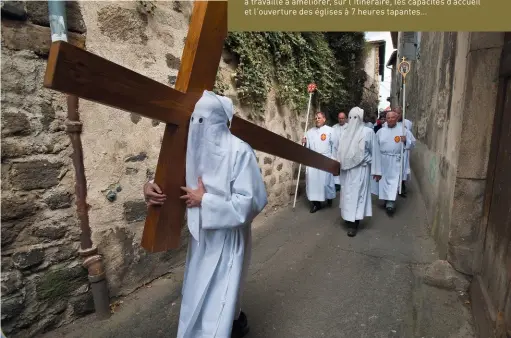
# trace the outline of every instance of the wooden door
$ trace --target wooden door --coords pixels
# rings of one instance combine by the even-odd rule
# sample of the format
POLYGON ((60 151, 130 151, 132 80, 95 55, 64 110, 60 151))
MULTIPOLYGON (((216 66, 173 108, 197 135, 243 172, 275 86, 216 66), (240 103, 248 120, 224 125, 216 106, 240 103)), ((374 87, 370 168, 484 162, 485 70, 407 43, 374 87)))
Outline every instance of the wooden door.
POLYGON ((487 288, 487 292, 497 312, 496 322, 497 326, 497 338, 511 336, 511 203, 511 33, 506 33, 504 46, 501 60, 499 88, 493 131, 488 174, 485 209, 487 217, 487 226, 485 236, 481 276, 484 283, 487 288))

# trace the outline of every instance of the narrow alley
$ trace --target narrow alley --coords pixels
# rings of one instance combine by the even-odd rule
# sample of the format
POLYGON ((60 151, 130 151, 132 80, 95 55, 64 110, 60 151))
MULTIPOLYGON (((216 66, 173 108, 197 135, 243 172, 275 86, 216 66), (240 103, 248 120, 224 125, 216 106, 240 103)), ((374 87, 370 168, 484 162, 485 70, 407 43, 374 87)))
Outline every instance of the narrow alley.
MULTIPOLYGON (((446 271, 443 277, 437 277, 438 272, 427 272, 429 265, 438 259, 433 239, 429 236, 425 208, 415 181, 406 199, 399 199, 398 210, 393 219, 388 217, 378 201, 373 200, 373 219, 364 223, 358 235, 353 238, 346 236, 346 230, 341 226, 337 208, 324 209, 315 214, 309 214, 305 199, 300 200, 294 212, 290 207, 267 217, 261 216, 254 223, 252 264, 244 298, 244 310, 247 314, 251 330, 247 337, 282 338, 315 337, 377 338, 382 337, 469 338, 474 336, 467 292, 445 289, 450 286, 468 287, 468 282, 458 277, 455 272, 446 271), (441 288, 432 285, 446 286, 441 288)), ((175 337, 179 308, 179 297, 182 268, 176 274, 161 278, 123 299, 112 318, 104 322, 94 321, 94 316, 89 316, 50 333, 45 337, 92 337, 96 338, 119 337, 175 337)))

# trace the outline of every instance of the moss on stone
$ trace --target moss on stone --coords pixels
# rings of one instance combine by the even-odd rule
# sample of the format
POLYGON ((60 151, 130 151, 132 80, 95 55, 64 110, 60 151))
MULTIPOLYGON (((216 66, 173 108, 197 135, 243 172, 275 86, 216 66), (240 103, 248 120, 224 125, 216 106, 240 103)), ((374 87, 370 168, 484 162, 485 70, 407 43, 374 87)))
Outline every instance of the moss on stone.
POLYGON ((72 268, 65 268, 48 271, 40 280, 37 285, 37 298, 40 300, 44 300, 52 304, 58 300, 67 297, 75 290, 82 286, 87 280, 87 270, 80 266, 76 266, 72 268))

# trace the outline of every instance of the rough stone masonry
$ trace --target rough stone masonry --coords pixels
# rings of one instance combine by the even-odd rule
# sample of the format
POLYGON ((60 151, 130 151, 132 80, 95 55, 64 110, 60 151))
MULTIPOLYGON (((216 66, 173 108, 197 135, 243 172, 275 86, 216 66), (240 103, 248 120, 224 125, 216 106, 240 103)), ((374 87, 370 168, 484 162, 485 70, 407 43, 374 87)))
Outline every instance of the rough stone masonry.
MULTIPOLYGON (((66 108, 65 96, 41 87, 51 42, 46 1, 3 1, 2 6, 2 89, 1 93, 2 115, 1 143, 2 177, 2 281, 2 330, 10 337, 30 337, 62 325, 94 311, 87 275, 78 256, 80 230, 77 222, 74 201, 74 170, 71 161, 72 148, 65 130, 66 108)), ((105 259, 110 296, 127 295, 151 280, 170 272, 183 263, 187 231, 183 232, 182 250, 149 255, 139 246, 146 209, 141 193, 141 185, 154 174, 164 128, 163 124, 80 99, 80 113, 85 128, 82 135, 93 241, 105 259)), ((174 85, 186 36, 192 3, 188 2, 160 2, 148 1, 126 2, 88 2, 67 2, 67 16, 70 42, 167 85, 174 85)), ((290 162, 257 152, 257 156, 269 195, 269 208, 285 205, 291 201, 298 167, 290 162)), ((278 104, 273 89, 268 96, 265 115, 256 123, 289 139, 300 140, 303 126, 296 113, 278 104)), ((244 118, 251 118, 251 108, 240 105, 231 77, 235 70, 235 58, 226 52, 219 68, 219 77, 225 81, 225 94, 234 100, 237 114, 244 118)))

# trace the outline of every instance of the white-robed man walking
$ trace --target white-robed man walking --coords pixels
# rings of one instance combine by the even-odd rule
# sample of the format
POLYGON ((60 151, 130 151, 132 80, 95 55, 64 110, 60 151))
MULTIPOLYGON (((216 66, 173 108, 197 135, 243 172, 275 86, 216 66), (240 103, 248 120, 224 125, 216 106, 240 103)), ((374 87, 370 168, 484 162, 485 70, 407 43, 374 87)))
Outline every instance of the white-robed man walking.
MULTIPOLYGON (((186 185, 183 198, 187 206, 187 222, 191 236, 189 243, 182 293, 182 300, 178 331, 178 338, 204 338, 208 337, 229 338, 243 337, 248 331, 247 319, 240 306, 241 294, 249 263, 251 248, 251 222, 260 213, 267 203, 267 195, 255 154, 250 146, 231 134, 228 126, 233 116, 233 105, 231 100, 208 91, 204 91, 203 95, 196 105, 190 121, 186 159, 186 185)), ((165 198, 158 186, 149 181, 143 189, 149 205, 162 204, 165 198)))
MULTIPOLYGON (((311 167, 306 167, 306 192, 308 199, 311 203, 310 213, 314 213, 322 208, 321 202, 327 201, 328 206, 332 206, 332 201, 336 196, 334 177, 331 173, 311 167)), ((307 131, 306 136, 302 139, 302 143, 308 148, 317 152, 327 157, 334 159, 336 154, 338 141, 333 128, 329 126, 325 125, 326 121, 326 115, 322 112, 317 112, 315 118, 316 122, 316 126, 307 131)))
POLYGON ((372 208, 370 187, 372 168, 372 160, 374 133, 372 129, 366 127, 363 120, 364 112, 360 107, 354 107, 349 113, 347 126, 343 133, 339 142, 337 159, 339 160, 341 166, 340 175, 341 189, 340 206, 342 219, 348 224, 348 236, 352 237, 357 234, 359 223, 365 217, 372 217, 372 208))
POLYGON ((401 143, 403 143, 405 151, 413 148, 415 144, 415 139, 409 130, 405 128, 405 133, 403 136, 403 128, 397 123, 398 115, 395 111, 391 111, 386 114, 387 122, 387 126, 382 128, 376 133, 373 152, 374 174, 377 178, 378 184, 376 192, 380 200, 384 200, 387 213, 391 216, 395 211, 395 206, 396 196, 398 192, 400 181, 401 151, 401 143))

